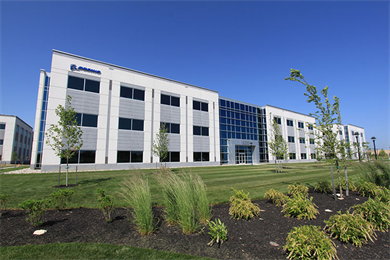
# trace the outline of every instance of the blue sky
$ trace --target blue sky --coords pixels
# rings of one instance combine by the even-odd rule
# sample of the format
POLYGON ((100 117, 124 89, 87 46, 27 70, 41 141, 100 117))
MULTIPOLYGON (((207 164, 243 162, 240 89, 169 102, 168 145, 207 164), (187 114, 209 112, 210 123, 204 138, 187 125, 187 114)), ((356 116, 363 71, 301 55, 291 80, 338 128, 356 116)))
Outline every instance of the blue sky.
POLYGON ((52 49, 55 49, 168 78, 215 90, 222 96, 260 105, 268 104, 307 114, 315 111, 314 105, 306 102, 304 85, 283 80, 289 76, 290 68, 299 69, 309 82, 319 89, 329 86, 329 94, 339 96, 343 123, 365 127, 367 140, 374 135, 377 139, 377 148, 390 148, 389 114, 389 83, 390 79, 389 54, 389 1, 161 1, 117 1, 73 1, 67 2, 45 1, 0 1, 1 36, 0 41, 0 114, 10 114, 18 116, 33 127, 34 123, 40 68, 50 72, 52 49))

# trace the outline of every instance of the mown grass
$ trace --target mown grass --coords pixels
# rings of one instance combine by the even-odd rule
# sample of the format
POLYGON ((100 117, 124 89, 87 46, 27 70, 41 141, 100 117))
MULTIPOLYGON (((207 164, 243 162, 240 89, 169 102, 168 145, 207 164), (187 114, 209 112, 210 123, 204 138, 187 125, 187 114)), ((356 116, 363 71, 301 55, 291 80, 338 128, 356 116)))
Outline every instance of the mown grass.
MULTIPOLYGON (((234 193, 232 189, 243 190, 250 193, 250 197, 254 200, 263 198, 266 191, 273 188, 284 193, 287 192, 287 186, 296 182, 313 186, 319 181, 330 180, 330 165, 310 163, 297 163, 293 164, 288 164, 282 173, 275 173, 273 164, 234 166, 179 168, 172 169, 173 172, 178 173, 182 171, 198 174, 202 179, 207 187, 207 196, 211 204, 227 203, 229 199, 234 193)), ((126 178, 132 177, 137 171, 125 170, 114 171, 79 172, 77 178, 78 186, 69 188, 75 191, 72 201, 68 205, 69 208, 76 208, 80 207, 93 208, 98 208, 98 204, 96 198, 96 188, 103 188, 108 194, 115 195, 117 199, 118 206, 128 207, 126 201, 118 195, 120 188, 119 184, 126 178)), ((49 199, 52 192, 59 189, 54 186, 58 185, 58 173, 42 173, 38 174, 6 174, 0 175, 0 188, 1 194, 7 194, 12 195, 7 207, 11 209, 18 208, 18 204, 28 199, 49 199)), ((142 171, 148 179, 151 191, 153 205, 163 205, 162 187, 158 184, 156 176, 157 174, 155 169, 146 169, 142 171)), ((356 163, 352 163, 348 168, 348 173, 349 177, 356 181, 357 179, 356 163)), ((69 184, 74 184, 75 173, 69 173, 69 184)), ((64 177, 62 173, 62 180, 61 184, 65 184, 64 177)))
POLYGON ((211 258, 204 258, 196 256, 169 252, 151 249, 146 249, 127 246, 123 246, 107 244, 79 243, 56 243, 54 244, 32 245, 20 246, 0 247, 0 251, 1 259, 131 259, 207 259, 211 258))

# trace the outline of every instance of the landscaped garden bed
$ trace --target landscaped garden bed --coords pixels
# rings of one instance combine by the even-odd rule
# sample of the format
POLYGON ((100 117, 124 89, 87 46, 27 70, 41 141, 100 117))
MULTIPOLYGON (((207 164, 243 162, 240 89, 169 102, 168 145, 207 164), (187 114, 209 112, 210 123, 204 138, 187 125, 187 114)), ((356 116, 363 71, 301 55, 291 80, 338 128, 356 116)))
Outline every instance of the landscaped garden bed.
MULTIPOLYGON (((153 207, 155 217, 159 219, 157 230, 151 236, 141 236, 133 223, 128 220, 133 218, 128 209, 118 208, 113 212, 113 222, 107 223, 101 210, 83 208, 59 211, 50 210, 45 213, 43 224, 38 227, 34 227, 26 222, 27 215, 22 210, 13 210, 5 211, 0 219, 0 247, 33 244, 62 243, 74 242, 103 243, 149 248, 221 259, 285 259, 287 255, 282 247, 286 244, 287 234, 295 227, 305 225, 325 226, 324 220, 328 220, 330 216, 340 211, 344 214, 351 206, 365 202, 368 198, 359 196, 356 192, 352 192, 343 200, 335 201, 332 195, 310 191, 309 195, 318 207, 319 214, 312 220, 308 220, 285 217, 281 208, 274 205, 266 200, 254 201, 260 208, 260 215, 249 220, 235 220, 229 214, 229 204, 216 205, 212 207, 212 219, 219 218, 226 225, 228 232, 228 240, 223 243, 220 248, 215 243, 213 247, 206 246, 210 241, 207 227, 194 234, 184 235, 178 226, 169 226, 164 219, 163 207, 153 207), (43 229, 48 232, 39 236, 33 235, 34 230, 43 229), (325 212, 326 208, 333 212, 325 212)), ((343 243, 335 239, 331 239, 336 245, 338 259, 388 259, 390 254, 390 232, 376 232, 377 238, 374 243, 370 241, 360 247, 356 247, 350 243, 343 243)))

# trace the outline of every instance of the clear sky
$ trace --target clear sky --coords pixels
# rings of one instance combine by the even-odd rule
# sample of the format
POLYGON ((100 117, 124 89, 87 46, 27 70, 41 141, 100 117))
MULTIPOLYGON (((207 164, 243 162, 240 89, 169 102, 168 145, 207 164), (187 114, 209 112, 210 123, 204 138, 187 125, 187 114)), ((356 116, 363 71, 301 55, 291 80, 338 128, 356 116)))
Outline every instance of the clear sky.
POLYGON ((1 32, 0 45, 1 64, 0 71, 0 114, 10 114, 18 116, 27 123, 34 127, 35 114, 40 68, 50 72, 52 49, 55 49, 218 91, 221 96, 259 105, 271 105, 306 114, 315 112, 315 105, 306 103, 304 85, 284 80, 289 74, 291 68, 299 69, 309 82, 319 89, 329 86, 329 94, 339 96, 343 123, 364 127, 368 141, 374 135, 377 139, 377 148, 390 149, 389 114, 389 84, 390 78, 389 55, 389 0, 378 1, 156 1, 70 1, 66 2, 48 1, 0 1, 1 32))

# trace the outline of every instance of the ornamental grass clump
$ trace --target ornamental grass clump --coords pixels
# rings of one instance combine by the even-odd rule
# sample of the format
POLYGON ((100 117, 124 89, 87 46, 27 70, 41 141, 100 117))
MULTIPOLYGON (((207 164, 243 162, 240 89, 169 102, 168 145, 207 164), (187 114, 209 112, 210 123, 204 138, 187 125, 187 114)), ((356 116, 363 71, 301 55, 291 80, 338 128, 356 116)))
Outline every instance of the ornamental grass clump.
POLYGON ((381 195, 381 188, 375 184, 371 182, 367 182, 361 179, 360 178, 357 190, 362 196, 367 197, 375 197, 379 195, 381 195))
POLYGON ((333 189, 332 191, 332 186, 330 182, 328 181, 321 181, 317 183, 314 189, 316 192, 325 193, 332 193, 333 189))
POLYGON ((326 225, 324 228, 325 231, 330 234, 330 236, 340 240, 340 241, 348 243, 349 242, 358 247, 360 247, 364 244, 368 242, 368 240, 374 242, 373 239, 377 236, 374 232, 374 228, 372 224, 364 219, 360 214, 350 214, 348 210, 347 213, 343 214, 339 210, 338 214, 332 215, 329 219, 324 221, 326 225))
POLYGON ((297 194, 299 193, 305 195, 303 196, 308 196, 308 190, 309 190, 307 186, 301 184, 295 183, 291 185, 288 185, 288 190, 289 188, 288 194, 291 195, 297 194))
POLYGON ((51 205, 51 201, 46 199, 41 199, 43 200, 29 200, 25 201, 20 204, 19 203, 19 207, 26 211, 26 212, 28 216, 25 221, 36 227, 43 224, 43 218, 44 214, 51 205))
POLYGON ((282 211, 285 215, 287 217, 294 217, 298 219, 305 219, 309 220, 312 219, 316 219, 316 215, 320 212, 315 208, 319 208, 312 202, 313 197, 308 198, 302 193, 297 193, 292 195, 292 197, 287 199, 287 202, 283 205, 283 209, 282 211))
POLYGON ((233 189, 235 193, 230 199, 230 203, 229 214, 235 219, 245 219, 247 220, 259 215, 260 213, 260 208, 256 205, 252 203, 249 197, 249 193, 245 193, 245 192, 241 190, 237 190, 233 189))
POLYGON ((321 231, 321 227, 309 225, 304 225, 306 226, 295 227, 289 232, 287 237, 286 244, 283 248, 288 254, 286 259, 324 259, 324 260, 337 258, 337 253, 334 242, 321 231))
MULTIPOLYGON (((348 190, 351 191, 357 191, 358 189, 356 185, 354 183, 352 179, 348 179, 348 190)), ((345 178, 341 178, 341 184, 340 186, 340 181, 336 186, 336 187, 340 187, 344 190, 346 190, 346 183, 345 178)))
POLYGON ((74 193, 74 190, 60 189, 60 190, 53 192, 51 195, 50 194, 53 205, 57 210, 61 210, 65 208, 68 203, 70 202, 74 193))
POLYGON ((272 188, 270 190, 265 193, 264 198, 270 201, 277 206, 281 206, 285 203, 286 203, 288 196, 287 196, 281 192, 276 190, 272 188))
POLYGON ((147 177, 138 173, 130 179, 124 179, 120 185, 122 190, 118 193, 122 196, 132 209, 131 213, 134 219, 133 221, 136 225, 141 235, 152 235, 156 228, 156 226, 154 223, 154 217, 152 207, 152 198, 149 183, 147 177))
POLYGON ((193 186, 195 202, 195 208, 197 213, 197 217, 202 224, 207 224, 211 217, 211 207, 210 207, 208 198, 206 192, 207 188, 200 176, 194 174, 193 179, 193 186))
POLYGON ((99 209, 101 209, 105 218, 107 223, 111 222, 112 220, 112 214, 115 209, 116 206, 115 201, 115 197, 108 195, 105 194, 105 190, 98 188, 97 190, 99 206, 99 209))
POLYGON ((371 198, 365 202, 361 204, 356 205, 350 208, 354 209, 354 213, 358 213, 366 220, 370 222, 373 226, 375 230, 384 232, 389 230, 390 224, 390 205, 381 201, 379 197, 376 197, 375 200, 371 199, 371 198))
POLYGON ((211 241, 207 244, 212 247, 215 241, 218 245, 219 248, 223 243, 223 242, 227 240, 227 229, 224 223, 222 223, 220 219, 215 219, 215 222, 206 220, 209 227, 209 231, 208 234, 210 235, 211 239, 211 241))

